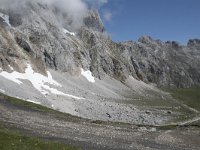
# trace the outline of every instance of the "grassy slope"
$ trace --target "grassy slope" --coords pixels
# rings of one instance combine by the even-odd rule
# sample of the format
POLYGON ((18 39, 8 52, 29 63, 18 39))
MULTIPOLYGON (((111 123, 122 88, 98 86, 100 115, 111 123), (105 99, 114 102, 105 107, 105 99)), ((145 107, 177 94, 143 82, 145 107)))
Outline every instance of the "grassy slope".
MULTIPOLYGON (((19 130, 7 128, 0 122, 0 150, 8 150, 12 149, 17 150, 29 150, 27 149, 36 150, 41 150, 45 149, 52 150, 58 150, 56 149, 63 150, 77 150, 78 148, 65 144, 60 143, 52 141, 46 141, 40 138, 39 138, 27 136, 17 131, 19 130)), ((0 96, 9 103, 15 106, 21 107, 23 108, 27 108, 30 110, 37 111, 45 113, 49 113, 54 114, 63 118, 73 118, 75 122, 76 121, 80 119, 60 112, 58 112, 46 107, 36 104, 28 102, 18 99, 4 95, 0 93, 0 96)))
POLYGON ((69 120, 73 122, 78 122, 82 119, 79 117, 70 115, 70 114, 60 112, 50 108, 37 104, 30 102, 25 101, 20 99, 8 96, 0 93, 0 96, 2 96, 4 100, 10 104, 18 107, 27 108, 30 110, 36 111, 39 112, 51 114, 57 117, 58 118, 69 120))
POLYGON ((6 128, 2 126, 0 126, 0 149, 3 150, 13 150, 11 149, 18 150, 42 150, 46 149, 51 150, 58 150, 56 149, 63 150, 77 150, 77 148, 65 144, 57 143, 59 142, 45 141, 44 140, 37 138, 29 137, 25 136, 20 133, 6 128))
MULTIPOLYGON (((8 129, 4 127, 0 124, 0 148, 1 150, 14 149, 18 150, 34 149, 38 150, 43 149, 50 149, 48 150, 55 149, 61 149, 65 150, 70 149, 78 149, 64 144, 58 143, 51 141, 45 141, 41 139, 37 138, 24 136, 24 135, 20 133, 13 130, 8 129)), ((40 105, 28 102, 11 97, 1 94, 0 95, 1 97, 11 104, 15 106, 26 108, 27 108, 34 111, 38 111, 44 113, 48 113, 53 114, 62 118, 63 119, 65 119, 76 122, 81 120, 81 118, 72 116, 68 114, 62 113, 51 109, 40 105)), ((200 88, 193 88, 191 89, 178 89, 168 90, 168 92, 172 93, 172 96, 176 99, 189 106, 198 110, 200 110, 200 88)), ((97 121, 97 124, 106 123, 106 122, 99 121, 101 122, 99 123, 97 121)), ((196 125, 200 125, 199 121, 194 124, 196 125)), ((165 125, 164 128, 166 128, 165 125)))
POLYGON ((187 89, 179 89, 171 90, 172 96, 176 99, 193 108, 199 111, 200 111, 200 88, 189 88, 187 89))
MULTIPOLYGON (((176 89, 171 92, 173 97, 183 103, 191 107, 192 108, 193 108, 200 112, 200 88, 190 88, 186 89, 176 89)), ((200 121, 196 121, 196 122, 191 123, 191 125, 195 125, 200 126, 200 121)), ((200 116, 200 113, 199 114, 200 116)))

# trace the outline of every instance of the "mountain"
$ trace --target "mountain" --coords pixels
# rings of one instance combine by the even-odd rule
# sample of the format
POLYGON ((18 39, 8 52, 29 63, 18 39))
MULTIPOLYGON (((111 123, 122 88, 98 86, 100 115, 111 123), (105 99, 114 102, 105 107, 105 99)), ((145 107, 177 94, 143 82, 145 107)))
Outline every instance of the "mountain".
POLYGON ((190 40, 186 46, 181 45, 176 42, 163 42, 159 40, 155 40, 147 36, 142 37, 136 42, 130 41, 117 43, 112 41, 107 33, 98 13, 96 10, 88 10, 84 17, 80 28, 75 28, 70 17, 67 13, 60 11, 56 6, 43 3, 33 2, 28 2, 20 10, 4 9, 0 9, 0 80, 1 90, 9 95, 44 105, 65 112, 82 117, 97 120, 105 120, 118 121, 143 124, 162 124, 170 121, 179 116, 186 115, 180 111, 183 109, 191 109, 181 105, 179 109, 168 110, 165 106, 161 111, 156 105, 163 102, 171 108, 178 107, 180 104, 173 100, 172 96, 159 88, 164 87, 169 87, 186 88, 200 85, 200 40, 196 39, 190 40), (155 103, 155 107, 149 107, 155 103), (170 113, 174 115, 166 115, 170 113))

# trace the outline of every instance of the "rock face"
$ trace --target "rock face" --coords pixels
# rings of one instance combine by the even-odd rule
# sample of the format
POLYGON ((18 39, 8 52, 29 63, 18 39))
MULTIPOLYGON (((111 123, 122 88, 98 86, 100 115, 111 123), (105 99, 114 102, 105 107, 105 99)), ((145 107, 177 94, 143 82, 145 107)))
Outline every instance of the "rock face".
POLYGON ((80 68, 89 69, 96 78, 103 79, 107 75, 116 79, 124 83, 128 76, 132 76, 147 83, 154 83, 160 86, 190 87, 192 86, 200 86, 200 39, 189 40, 187 47, 180 45, 176 42, 163 42, 158 40, 154 40, 150 37, 146 36, 142 37, 136 42, 131 41, 118 43, 113 42, 106 33, 102 22, 97 11, 89 11, 87 16, 85 17, 83 27, 77 31, 75 36, 63 32, 63 28, 67 29, 67 25, 61 26, 57 20, 57 13, 54 9, 42 4, 34 3, 29 4, 23 8, 26 13, 22 14, 4 9, 2 13, 8 14, 11 27, 7 24, 5 22, 4 18, 0 17, 0 68, 10 71, 9 70, 8 64, 19 71, 23 71, 23 62, 28 60, 34 65, 36 70, 45 73, 45 68, 49 68, 77 75, 80 68))
POLYGON ((8 95, 35 102, 57 110, 81 117, 96 120, 114 121, 141 124, 151 124, 151 125, 167 123, 178 117, 187 115, 181 111, 187 109, 188 114, 199 112, 176 103, 169 93, 160 90, 156 86, 190 87, 200 85, 200 43, 198 39, 194 39, 189 41, 187 46, 182 46, 175 42, 163 42, 147 36, 142 37, 136 42, 131 41, 118 43, 113 42, 106 33, 103 24, 97 11, 89 10, 82 20, 82 27, 78 28, 72 26, 72 20, 68 15, 52 5, 35 2, 23 3, 23 8, 15 10, 6 9, 0 10, 0 91, 8 95))
POLYGON ((150 82, 155 83, 160 86, 165 86, 186 87, 190 87, 195 85, 199 85, 200 81, 199 79, 200 75, 200 70, 199 63, 200 65, 198 45, 197 42, 191 42, 194 44, 188 44, 191 46, 182 46, 175 42, 166 42, 166 43, 156 40, 154 40, 149 37, 142 37, 136 42, 129 42, 119 43, 126 47, 122 54, 125 58, 129 57, 129 62, 133 64, 135 70, 136 70, 138 78, 146 82, 150 82))

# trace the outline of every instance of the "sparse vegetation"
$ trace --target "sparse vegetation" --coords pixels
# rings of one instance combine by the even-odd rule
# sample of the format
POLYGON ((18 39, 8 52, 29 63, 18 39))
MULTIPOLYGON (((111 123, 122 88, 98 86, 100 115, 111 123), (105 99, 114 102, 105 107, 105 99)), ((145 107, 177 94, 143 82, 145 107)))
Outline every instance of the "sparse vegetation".
POLYGON ((5 95, 0 93, 0 96, 3 97, 4 100, 10 104, 11 104, 17 107, 21 107, 25 109, 27 109, 31 111, 34 111, 41 112, 53 115, 55 115, 55 117, 64 119, 69 120, 73 122, 76 122, 80 120, 82 118, 76 117, 78 116, 73 116, 69 114, 60 112, 44 106, 37 104, 29 102, 19 99, 5 95))
POLYGON ((10 103, 17 106, 29 108, 31 110, 33 110, 43 112, 52 112, 53 110, 47 107, 43 106, 42 106, 38 104, 33 103, 24 101, 16 98, 5 95, 1 95, 5 98, 3 99, 10 103))
POLYGON ((60 143, 42 139, 34 137, 29 137, 24 135, 19 132, 6 128, 1 125, 0 126, 0 149, 3 150, 42 150, 46 149, 51 150, 77 150, 78 148, 68 145, 60 143))
POLYGON ((179 89, 171 90, 172 96, 176 99, 193 108, 199 111, 200 111, 200 88, 189 88, 187 89, 179 89))
MULTIPOLYGON (((141 125, 137 124, 138 125, 132 125, 128 123, 118 122, 103 121, 99 120, 94 120, 84 119, 65 113, 60 112, 44 106, 42 106, 38 104, 33 103, 22 100, 8 96, 0 93, 0 96, 7 102, 15 106, 24 108, 28 109, 32 111, 36 111, 49 114, 54 115, 59 118, 69 120, 73 122, 89 121, 90 122, 96 124, 110 125, 117 126, 135 126, 136 128, 139 127, 155 127, 161 130, 164 130, 173 129, 177 127, 179 127, 179 125, 175 124, 170 125, 156 126, 141 125)), ((193 102, 197 105, 199 102, 198 96, 199 94, 198 92, 200 89, 183 89, 169 90, 168 88, 168 92, 172 93, 173 97, 179 100, 180 100, 186 104, 190 103, 192 104, 193 102), (184 94, 185 95, 187 96, 184 97, 184 94)), ((185 112, 183 117, 179 116, 174 122, 183 120, 188 119, 188 113, 190 112, 185 112)), ((199 121, 191 124, 191 126, 198 126, 199 128, 200 123, 199 121)), ((200 109, 200 106, 191 105, 190 107, 194 108, 199 107, 200 109)), ((186 111, 185 109, 181 111, 186 111)), ((190 116, 192 115, 191 113, 190 116)))

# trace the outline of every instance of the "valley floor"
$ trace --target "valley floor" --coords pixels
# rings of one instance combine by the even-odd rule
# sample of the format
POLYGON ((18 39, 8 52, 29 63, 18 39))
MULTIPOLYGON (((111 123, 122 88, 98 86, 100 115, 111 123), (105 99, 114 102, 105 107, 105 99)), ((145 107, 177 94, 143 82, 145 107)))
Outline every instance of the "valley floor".
MULTIPOLYGON (((164 126, 160 127, 150 126, 132 125, 128 124, 107 122, 89 120, 76 117, 63 113, 58 112, 48 108, 35 104, 18 100, 7 96, 1 95, 0 98, 0 125, 9 130, 16 130, 25 135, 25 136, 38 137, 44 140, 57 141, 66 144, 74 145, 82 149, 106 149, 110 150, 127 149, 125 150, 132 149, 130 150, 136 149, 143 150, 141 149, 156 150, 200 150, 200 129, 198 125, 194 126, 164 126)), ((0 145, 5 144, 0 141, 0 145)))

